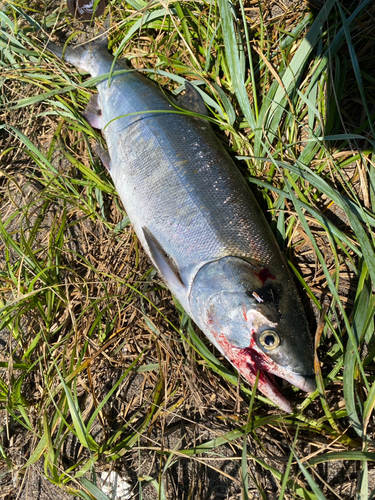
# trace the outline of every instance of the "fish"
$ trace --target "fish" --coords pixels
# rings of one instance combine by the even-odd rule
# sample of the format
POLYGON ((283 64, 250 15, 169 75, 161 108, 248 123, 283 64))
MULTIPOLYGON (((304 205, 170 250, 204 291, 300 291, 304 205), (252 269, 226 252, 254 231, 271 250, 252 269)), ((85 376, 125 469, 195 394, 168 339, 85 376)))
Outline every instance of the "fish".
MULTIPOLYGON (((284 412, 292 412, 292 405, 281 392, 278 377, 307 392, 315 392, 314 347, 306 317, 294 282, 285 260, 265 217, 246 181, 215 133, 208 119, 208 112, 200 93, 193 83, 186 82, 184 95, 178 100, 154 82, 122 61, 116 63, 103 42, 95 42, 75 47, 66 47, 64 60, 98 79, 97 90, 83 114, 91 126, 102 131, 108 149, 99 153, 110 174, 128 216, 145 251, 170 290, 193 321, 247 382, 254 386, 258 375, 257 389, 284 412)), ((61 47, 49 42, 48 49, 62 59, 61 47)))

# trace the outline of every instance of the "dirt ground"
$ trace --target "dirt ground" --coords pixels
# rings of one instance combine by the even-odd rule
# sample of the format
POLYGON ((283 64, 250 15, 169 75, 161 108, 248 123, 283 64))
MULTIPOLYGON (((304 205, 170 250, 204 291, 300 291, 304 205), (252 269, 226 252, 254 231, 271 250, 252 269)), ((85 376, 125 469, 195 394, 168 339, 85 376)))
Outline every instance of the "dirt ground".
MULTIPOLYGON (((250 401, 240 390, 211 371, 163 317, 152 309, 146 299, 150 299, 174 325, 179 325, 180 317, 171 296, 156 273, 150 271, 150 261, 138 245, 130 224, 118 234, 112 228, 123 220, 123 213, 114 195, 105 196, 105 209, 108 225, 98 218, 92 219, 72 201, 54 198, 40 181, 33 161, 22 151, 16 138, 0 129, 0 150, 13 149, 0 161, 0 220, 13 220, 6 227, 16 242, 32 237, 32 248, 37 256, 47 254, 50 237, 55 235, 63 212, 70 218, 63 235, 63 286, 69 290, 73 312, 60 310, 56 323, 70 329, 73 322, 87 307, 87 319, 82 321, 79 344, 83 345, 94 319, 92 298, 105 302, 107 295, 118 296, 103 317, 103 330, 113 322, 115 333, 103 343, 97 331, 90 341, 88 357, 93 356, 90 375, 82 373, 76 388, 86 422, 96 403, 93 395, 102 400, 120 379, 125 369, 142 351, 142 366, 158 367, 148 371, 132 372, 119 387, 100 418, 95 419, 94 432, 99 443, 131 420, 134 429, 146 415, 159 379, 159 368, 164 377, 163 390, 169 409, 157 413, 139 439, 139 443, 114 462, 103 459, 94 464, 99 487, 107 492, 100 480, 102 473, 117 472, 117 500, 135 499, 152 500, 159 498, 156 486, 148 478, 152 477, 157 483, 165 465, 158 451, 188 449, 237 429, 238 422, 245 423, 250 401), (145 298, 135 295, 125 309, 121 303, 121 294, 129 293, 124 284, 130 274, 132 284, 142 282, 140 289, 145 298), (114 321, 117 310, 121 311, 121 320, 114 321), (80 287, 82 279, 88 287, 80 287), (37 223, 38 231, 31 237, 37 223)), ((243 437, 234 442, 218 446, 210 455, 186 457, 177 456, 165 475, 164 482, 168 500, 239 500, 242 496, 240 474, 243 437)), ((67 500, 74 497, 47 480, 43 457, 25 471, 24 466, 35 447, 36 439, 32 432, 26 430, 4 409, 0 414, 0 445, 13 464, 12 468, 0 457, 0 500, 67 500)), ((267 467, 284 472, 294 438, 295 424, 288 427, 265 426, 247 436, 247 451, 255 458, 248 461, 250 499, 277 499, 281 486, 267 467)), ((358 470, 353 461, 337 461, 315 466, 315 478, 324 489, 327 498, 349 500, 355 497, 358 470)), ((49 151, 57 125, 48 115, 32 120, 21 109, 9 113, 2 111, 1 120, 10 125, 15 125, 43 151, 49 151)), ((43 377, 33 372, 24 382, 22 393, 30 405, 34 429, 41 429, 40 417, 45 398, 43 377)), ((297 451, 300 457, 311 457, 322 451, 341 450, 340 446, 330 435, 320 436, 302 428, 297 451)), ((52 163, 62 176, 79 179, 80 173, 64 156, 63 149, 74 142, 63 127, 61 134, 64 144, 56 142, 52 163)), ((58 463, 61 470, 69 468, 87 453, 76 438, 72 437, 64 443, 58 463)), ((19 348, 9 324, 0 330, 0 361, 8 361, 19 348)), ((38 334, 41 325, 34 309, 23 314, 19 326, 27 344, 38 334)), ((307 278, 315 272, 314 257, 308 245, 297 249, 300 254, 298 264, 307 278)), ((348 305, 352 304, 355 277, 349 269, 343 276, 340 293, 348 305)), ((0 273, 10 263, 20 262, 20 257, 0 241, 0 273)), ((338 412, 343 403, 342 387, 332 384, 327 390, 328 401, 334 401, 338 412)), ((324 415, 318 402, 314 402, 306 412, 306 418, 318 420, 324 415)), ((346 227, 345 215, 334 208, 326 215, 339 221, 337 226, 346 227)), ((313 331, 319 317, 304 297, 313 331)), ((0 374, 5 382, 17 375, 17 370, 0 368, 0 374)), ((286 393, 298 406, 304 396, 288 387, 286 393)), ((268 417, 279 414, 277 409, 262 406, 259 416, 268 417)), ((85 165, 90 165, 87 150, 81 140, 81 158, 85 165)), ((299 485, 304 483, 294 462, 291 474, 299 485)), ((20 90, 16 85, 4 90, 10 100, 20 90)), ((370 464, 369 489, 375 489, 375 471, 370 464)), ((64 353, 67 358, 75 356, 71 341, 64 353)), ((33 117, 48 110, 44 103, 34 110, 33 117)), ((276 5, 270 14, 277 16, 284 10, 276 5)), ((327 262, 334 267, 332 254, 327 253, 327 262)), ((220 354, 207 343, 208 348, 220 359, 220 354)), ((355 443, 356 433, 349 430, 349 435, 355 443)), ((45 356, 42 342, 38 354, 45 356)), ((287 492, 285 499, 295 498, 287 492)), ((108 175, 102 167, 100 175, 108 175)), ((197 328, 196 333, 206 342, 197 328)), ((58 344, 59 336, 51 344, 58 344)))

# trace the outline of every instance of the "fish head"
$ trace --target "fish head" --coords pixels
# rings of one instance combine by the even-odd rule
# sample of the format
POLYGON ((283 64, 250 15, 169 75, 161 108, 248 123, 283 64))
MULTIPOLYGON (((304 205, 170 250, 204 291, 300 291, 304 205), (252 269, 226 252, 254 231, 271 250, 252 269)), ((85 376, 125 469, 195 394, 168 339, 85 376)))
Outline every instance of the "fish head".
POLYGON ((278 272, 274 269, 252 263, 238 257, 226 257, 204 265, 198 272, 194 279, 189 298, 192 317, 216 346, 236 368, 243 377, 253 385, 259 372, 258 389, 278 406, 288 412, 292 410, 290 404, 279 391, 275 376, 287 381, 308 393, 316 390, 314 370, 314 350, 306 319, 293 282, 288 272, 280 266, 278 272))

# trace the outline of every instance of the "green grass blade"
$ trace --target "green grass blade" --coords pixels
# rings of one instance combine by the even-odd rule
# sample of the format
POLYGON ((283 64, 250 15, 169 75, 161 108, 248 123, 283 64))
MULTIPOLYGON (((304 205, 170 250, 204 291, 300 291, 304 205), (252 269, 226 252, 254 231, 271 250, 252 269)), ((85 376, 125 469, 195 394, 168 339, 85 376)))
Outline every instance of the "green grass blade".
POLYGON ((363 84, 361 72, 358 61, 357 55, 353 44, 348 21, 339 2, 337 2, 337 6, 339 10, 342 22, 346 40, 349 48, 349 52, 357 84, 362 100, 363 105, 366 113, 369 125, 370 126, 373 138, 375 137, 375 128, 373 124, 373 119, 370 112, 368 105, 367 100, 364 89, 363 84))
POLYGON ((108 496, 103 493, 96 485, 87 479, 82 477, 79 481, 85 490, 90 494, 90 498, 92 497, 96 500, 111 500, 108 496))
POLYGON ((296 432, 294 439, 294 440, 291 451, 285 470, 284 474, 282 476, 282 482, 278 500, 283 500, 285 495, 286 490, 289 482, 289 477, 291 469, 293 457, 295 452, 295 447, 297 442, 298 432, 299 431, 298 426, 296 432))
POLYGON ((267 110, 268 116, 265 124, 265 128, 268 132, 268 137, 271 143, 273 141, 286 105, 286 95, 296 88, 298 84, 307 61, 311 53, 315 46, 321 38, 324 24, 332 8, 335 4, 337 0, 329 0, 324 3, 324 6, 319 13, 299 47, 292 60, 288 66, 282 78, 283 87, 280 86, 272 98, 268 98, 265 102, 266 106, 270 108, 267 110))
POLYGON ((312 477, 304 466, 300 461, 296 454, 294 453, 295 458, 302 472, 306 479, 307 479, 308 483, 316 496, 318 500, 327 500, 327 499, 312 477))
POLYGON ((223 36, 226 50, 226 57, 232 81, 233 88, 242 111, 251 128, 255 131, 256 123, 249 101, 244 81, 242 77, 242 71, 238 47, 238 41, 235 30, 232 11, 231 12, 230 3, 226 0, 218 0, 221 15, 223 36))

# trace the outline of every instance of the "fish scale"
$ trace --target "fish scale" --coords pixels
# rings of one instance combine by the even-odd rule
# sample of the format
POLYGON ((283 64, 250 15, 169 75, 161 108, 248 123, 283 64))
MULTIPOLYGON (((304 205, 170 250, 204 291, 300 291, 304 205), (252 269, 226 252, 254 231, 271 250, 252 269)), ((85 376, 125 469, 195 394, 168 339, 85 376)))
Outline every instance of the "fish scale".
MULTIPOLYGON (((248 382, 254 383, 259 372, 258 389, 283 410, 292 411, 291 405, 280 392, 272 375, 276 375, 307 391, 315 390, 313 343, 296 289, 280 250, 263 214, 244 179, 214 133, 208 121, 177 109, 181 105, 146 77, 116 62, 112 69, 113 59, 102 46, 91 44, 77 49, 67 48, 65 55, 67 61, 95 76, 123 71, 108 80, 106 75, 97 85, 98 99, 89 103, 85 116, 94 127, 101 128, 107 143, 110 158, 103 157, 126 211, 143 246, 170 289, 194 321, 248 382)), ((198 92, 192 85, 186 85, 186 97, 195 112, 206 113, 198 92)), ((52 44, 48 48, 61 57, 62 49, 52 44)))
MULTIPOLYGON (((156 85, 138 73, 131 72, 115 78, 109 92, 107 80, 98 85, 102 114, 102 123, 106 126, 105 135, 112 162, 123 166, 111 174, 130 219, 136 228, 151 224, 151 231, 184 274, 184 283, 190 283, 201 264, 228 255, 237 255, 261 261, 269 266, 273 260, 278 266, 281 257, 277 247, 268 244, 272 236, 249 189, 207 122, 178 114, 145 113, 145 111, 161 110, 172 111, 173 107, 156 85), (178 230, 190 220, 197 227, 189 232, 189 241, 185 238, 186 231, 178 230), (119 148, 118 144, 135 144, 134 148, 119 148), (136 196, 140 210, 136 210, 132 197, 136 196), (165 221, 170 220, 172 213, 175 217, 168 226, 165 221), (124 116, 131 113, 141 113, 134 116, 124 116), (122 88, 118 92, 120 78, 122 88), (117 116, 123 116, 119 119, 112 121, 117 116)), ((120 71, 125 68, 118 63, 112 71, 120 71)), ((112 64, 111 60, 107 68, 103 68, 102 72, 109 72, 112 64)))
POLYGON ((126 144, 132 141, 137 145, 137 155, 114 147, 112 137, 116 136, 108 126, 108 143, 112 161, 123 165, 112 175, 128 214, 137 229, 146 225, 165 250, 173 259, 183 275, 183 283, 190 283, 196 271, 196 267, 215 259, 229 255, 237 255, 260 261, 267 265, 276 264, 280 267, 280 254, 267 242, 270 238, 268 226, 261 224, 263 217, 251 193, 216 138, 212 136, 209 143, 200 138, 199 151, 194 151, 195 135, 199 134, 202 127, 198 121, 189 124, 190 139, 183 142, 178 132, 163 138, 158 137, 158 132, 162 126, 167 129, 180 128, 186 121, 186 117, 156 114, 139 120, 121 132, 121 142, 126 144), (202 167, 198 167, 201 156, 209 159, 202 167))

